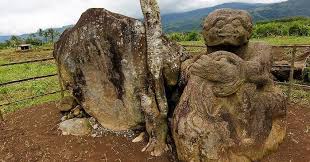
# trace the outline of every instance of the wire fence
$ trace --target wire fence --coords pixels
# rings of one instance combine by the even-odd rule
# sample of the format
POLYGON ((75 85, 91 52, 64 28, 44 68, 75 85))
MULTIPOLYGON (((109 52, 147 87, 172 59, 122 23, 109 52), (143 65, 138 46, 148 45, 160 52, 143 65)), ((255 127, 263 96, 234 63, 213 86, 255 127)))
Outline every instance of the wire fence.
MULTIPOLYGON (((49 78, 53 77, 57 77, 59 86, 56 90, 49 92, 41 93, 37 95, 29 96, 23 98, 17 99, 13 97, 11 99, 14 101, 9 101, 4 103, 0 103, 0 120, 3 120, 3 115, 2 117, 1 109, 3 106, 7 106, 13 104, 19 103, 24 101, 31 100, 41 97, 46 96, 52 95, 60 93, 60 97, 63 98, 64 96, 64 91, 65 91, 62 86, 62 82, 61 79, 58 74, 59 74, 59 70, 57 70, 57 73, 52 73, 44 75, 36 76, 20 79, 7 81, 5 82, 0 82, 0 88, 5 86, 21 84, 25 82, 31 82, 35 81, 49 78)), ((297 48, 301 48, 308 47, 310 48, 310 45, 281 45, 283 46, 278 46, 276 47, 290 48, 292 49, 291 56, 291 61, 290 65, 283 66, 283 67, 276 65, 274 65, 274 67, 281 68, 289 68, 290 72, 289 77, 289 81, 287 82, 274 82, 277 84, 281 85, 288 86, 288 90, 287 92, 288 96, 288 100, 290 100, 292 88, 297 87, 306 90, 310 90, 310 86, 301 84, 295 84, 294 79, 295 63, 297 48)), ((4 67, 4 68, 23 64, 27 64, 40 63, 54 60, 54 58, 50 57, 47 58, 30 60, 19 62, 14 62, 10 63, 0 64, 0 67, 4 67)), ((201 45, 183 45, 183 46, 186 50, 187 51, 193 54, 197 53, 201 53, 204 51, 206 51, 206 47, 201 45), (194 50, 190 50, 193 49, 194 47, 194 50)), ((56 64, 55 61, 53 64, 57 65, 56 64)))
MULTIPOLYGON (((23 97, 22 98, 14 97, 10 96, 5 90, 5 92, 1 91, 2 95, 8 94, 7 95, 8 100, 9 101, 5 102, 4 101, 0 102, 0 121, 3 120, 2 109, 4 106, 8 106, 14 104, 16 104, 30 100, 36 99, 41 97, 46 96, 52 95, 60 93, 60 97, 63 98, 64 96, 64 91, 60 80, 58 79, 60 78, 58 75, 59 71, 57 69, 57 72, 49 73, 48 74, 29 77, 24 78, 20 79, 5 81, 0 82, 0 88, 2 88, 10 86, 17 86, 25 84, 30 82, 42 82, 42 80, 50 78, 56 80, 52 77, 58 77, 57 80, 60 82, 54 82, 56 81, 50 82, 53 84, 59 84, 58 88, 55 88, 55 85, 49 85, 50 83, 47 83, 43 85, 46 86, 53 86, 52 91, 45 92, 43 91, 39 91, 39 93, 32 96, 23 95, 23 97)), ((14 62, 2 64, 0 64, 1 69, 2 68, 7 68, 9 69, 15 66, 26 65, 32 65, 37 63, 41 64, 39 63, 49 62, 48 64, 51 64, 56 65, 55 62, 50 62, 51 61, 55 61, 53 57, 49 57, 47 58, 30 60, 18 62, 14 62)), ((22 86, 22 90, 25 90, 24 86, 23 88, 22 86)), ((42 87, 48 89, 50 88, 48 87, 42 87)), ((41 69, 37 69, 35 70, 39 70, 41 69)), ((29 75, 24 74, 27 76, 29 75)), ((10 91, 10 89, 7 90, 10 91)))

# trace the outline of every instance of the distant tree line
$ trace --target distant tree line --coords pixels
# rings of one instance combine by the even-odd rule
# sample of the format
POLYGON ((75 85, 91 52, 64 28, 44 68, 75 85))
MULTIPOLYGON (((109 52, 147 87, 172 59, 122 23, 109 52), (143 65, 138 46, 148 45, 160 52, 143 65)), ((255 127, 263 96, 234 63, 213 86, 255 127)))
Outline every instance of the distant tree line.
POLYGON ((288 18, 276 20, 261 22, 256 23, 255 28, 254 26, 253 38, 276 37, 274 36, 310 36, 310 18, 300 17, 296 17, 294 18, 288 18))
POLYGON ((172 40, 179 42, 184 41, 199 41, 203 40, 202 34, 200 32, 196 31, 192 31, 192 32, 175 33, 171 33, 167 34, 167 37, 172 40))
MULTIPOLYGON (((310 36, 310 18, 300 17, 295 17, 293 18, 287 18, 275 20, 268 21, 258 22, 254 25, 252 38, 264 38, 268 37, 289 36, 310 36)), ((197 31, 192 31, 194 32, 173 33, 169 33, 167 34, 169 39, 180 42, 183 41, 202 41, 203 39, 201 33, 197 31)))
POLYGON ((59 37, 60 33, 52 28, 46 29, 48 30, 39 29, 36 33, 30 34, 25 38, 22 38, 18 36, 11 36, 11 38, 3 43, 0 43, 0 49, 15 47, 21 44, 30 44, 36 46, 41 46, 45 44, 52 43, 56 40, 57 37, 59 37))

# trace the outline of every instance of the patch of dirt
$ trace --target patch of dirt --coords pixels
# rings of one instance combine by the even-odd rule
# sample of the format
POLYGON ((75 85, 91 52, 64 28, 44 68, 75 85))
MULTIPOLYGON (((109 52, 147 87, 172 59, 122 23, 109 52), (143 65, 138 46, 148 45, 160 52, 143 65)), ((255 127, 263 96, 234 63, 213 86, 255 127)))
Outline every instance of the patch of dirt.
MULTIPOLYGON (((131 140, 121 136, 106 135, 108 136, 99 138, 85 137, 62 136, 57 125, 60 121, 61 115, 56 108, 54 104, 46 104, 40 106, 24 109, 6 116, 6 123, 0 123, 0 161, 79 161, 128 162, 132 161, 137 162, 144 162, 151 161, 162 162, 177 161, 171 152, 159 157, 152 157, 147 153, 141 152, 141 149, 147 144, 146 141, 138 143, 132 143, 131 140)), ((288 127, 287 136, 283 144, 281 144, 278 152, 271 154, 261 162, 310 162, 310 142, 309 138, 310 130, 310 107, 305 107, 294 105, 290 105, 288 113, 288 127)))
POLYGON ((310 106, 304 107, 306 106, 299 106, 295 104, 296 105, 290 105, 288 108, 288 125, 287 134, 285 140, 280 146, 278 151, 265 158, 262 162, 310 162, 310 106))
POLYGON ((60 123, 61 114, 59 113, 54 104, 46 104, 40 106, 24 109, 14 113, 5 116, 6 121, 5 124, 0 124, 0 161, 10 162, 13 161, 80 161, 89 161, 94 162, 98 161, 107 162, 140 162, 157 161, 164 162, 175 161, 174 156, 170 153, 160 157, 152 157, 147 153, 141 152, 142 148, 148 143, 146 141, 138 143, 131 143, 132 139, 128 139, 122 136, 107 135, 107 136, 98 138, 88 137, 62 136, 57 124, 60 123))

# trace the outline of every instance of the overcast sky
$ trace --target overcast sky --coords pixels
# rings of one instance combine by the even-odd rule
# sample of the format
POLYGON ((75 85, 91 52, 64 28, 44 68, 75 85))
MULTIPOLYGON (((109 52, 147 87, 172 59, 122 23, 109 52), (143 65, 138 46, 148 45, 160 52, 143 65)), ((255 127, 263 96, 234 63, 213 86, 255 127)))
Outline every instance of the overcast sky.
MULTIPOLYGON (((62 26, 76 23, 82 13, 88 8, 94 7, 101 8, 105 8, 111 11, 138 18, 141 17, 141 12, 139 4, 139 0, 0 0, 0 35, 17 35, 27 33, 35 32, 40 28, 60 27, 62 26)), ((208 7, 223 3, 233 2, 271 3, 284 1, 286 0, 159 0, 160 8, 161 6, 162 13, 166 13, 187 11, 199 8, 208 7)))

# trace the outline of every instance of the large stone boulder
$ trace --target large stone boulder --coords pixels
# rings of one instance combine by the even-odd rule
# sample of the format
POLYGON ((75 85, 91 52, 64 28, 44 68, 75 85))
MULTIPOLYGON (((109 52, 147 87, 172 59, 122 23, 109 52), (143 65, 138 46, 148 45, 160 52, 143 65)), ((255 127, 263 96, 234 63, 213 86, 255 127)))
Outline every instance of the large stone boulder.
POLYGON ((55 46, 54 56, 58 63, 65 86, 71 90, 73 94, 81 103, 86 112, 97 119, 104 127, 115 130, 125 130, 134 127, 143 122, 143 116, 140 109, 140 103, 139 92, 144 88, 147 72, 145 68, 146 66, 144 25, 138 20, 116 14, 103 9, 90 9, 83 14, 78 22, 73 28, 69 29, 64 32, 55 46))
MULTIPOLYGON (((147 45, 144 24, 139 20, 110 12, 104 9, 96 9, 90 9, 83 13, 80 19, 74 27, 65 31, 55 45, 54 56, 56 58, 64 86, 71 91, 72 95, 77 99, 79 105, 83 107, 88 114, 96 118, 103 127, 117 131, 132 129, 146 122, 143 111, 141 107, 141 94, 145 94, 151 81, 147 64, 147 45)), ((162 37, 165 49, 165 54, 163 62, 158 63, 163 66, 162 73, 164 73, 163 78, 168 85, 173 85, 177 84, 179 75, 180 59, 179 55, 181 48, 177 45, 169 41, 163 36, 162 37)))

